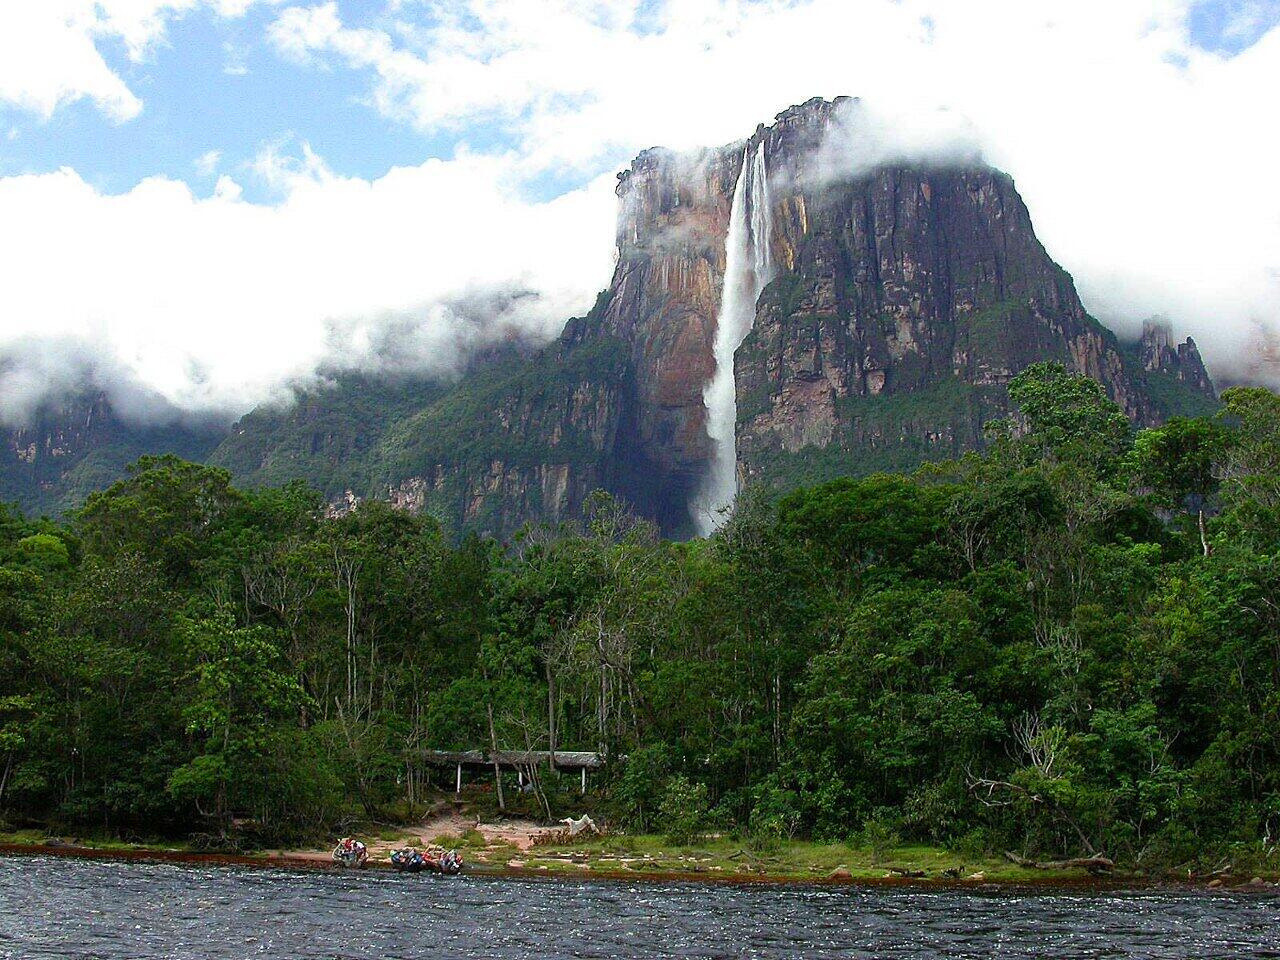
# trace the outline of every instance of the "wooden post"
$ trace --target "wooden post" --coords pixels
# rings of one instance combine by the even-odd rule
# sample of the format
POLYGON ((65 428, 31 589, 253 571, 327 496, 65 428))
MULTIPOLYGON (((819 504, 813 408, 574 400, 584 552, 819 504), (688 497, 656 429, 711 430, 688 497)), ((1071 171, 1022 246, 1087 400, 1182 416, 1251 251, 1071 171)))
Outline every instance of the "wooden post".
POLYGON ((581 769, 581 794, 585 796, 587 780, 587 773, 586 768, 584 765, 581 769))
POLYGON ((459 761, 456 768, 456 782, 455 795, 460 794, 462 782, 462 765, 459 761))

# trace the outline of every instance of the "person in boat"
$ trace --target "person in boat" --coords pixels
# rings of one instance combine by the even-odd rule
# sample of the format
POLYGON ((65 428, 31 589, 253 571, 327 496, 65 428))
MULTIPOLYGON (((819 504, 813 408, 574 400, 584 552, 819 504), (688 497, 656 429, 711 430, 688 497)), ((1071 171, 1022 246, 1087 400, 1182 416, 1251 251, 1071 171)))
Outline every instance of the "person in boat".
POLYGON ((426 864, 426 860, 421 852, 413 848, 403 848, 392 851, 391 856, 392 863, 397 869, 407 872, 420 872, 426 864))
POLYGON ((332 855, 332 859, 337 863, 350 867, 363 867, 367 860, 368 854, 366 845, 362 842, 350 837, 344 837, 339 842, 332 855))

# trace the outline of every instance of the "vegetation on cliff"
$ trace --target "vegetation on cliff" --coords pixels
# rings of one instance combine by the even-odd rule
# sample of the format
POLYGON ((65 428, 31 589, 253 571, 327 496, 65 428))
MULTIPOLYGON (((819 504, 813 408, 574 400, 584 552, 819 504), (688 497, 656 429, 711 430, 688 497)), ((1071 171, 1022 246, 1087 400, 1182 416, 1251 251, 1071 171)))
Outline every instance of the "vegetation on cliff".
MULTIPOLYGON (((450 538, 435 520, 371 502, 341 518, 325 520, 318 496, 300 484, 239 491, 224 470, 167 457, 146 458, 62 525, 0 514, 0 815, 16 828, 33 822, 274 842, 419 809, 429 793, 424 748, 603 749, 613 758, 588 797, 596 813, 631 832, 738 832, 760 850, 780 839, 898 838, 972 851, 1014 850, 1041 859, 1101 853, 1139 866, 1191 862, 1231 846, 1234 857, 1273 858, 1280 827, 1280 398, 1258 388, 1227 391, 1221 414, 1137 433, 1095 382, 1040 364, 1014 379, 1015 418, 993 424, 987 451, 903 475, 838 480, 773 498, 748 490, 730 522, 710 540, 671 543, 612 498, 594 497, 580 526, 528 527, 509 543, 450 538)), ((536 790, 557 817, 573 803, 571 785, 540 777, 536 790)))

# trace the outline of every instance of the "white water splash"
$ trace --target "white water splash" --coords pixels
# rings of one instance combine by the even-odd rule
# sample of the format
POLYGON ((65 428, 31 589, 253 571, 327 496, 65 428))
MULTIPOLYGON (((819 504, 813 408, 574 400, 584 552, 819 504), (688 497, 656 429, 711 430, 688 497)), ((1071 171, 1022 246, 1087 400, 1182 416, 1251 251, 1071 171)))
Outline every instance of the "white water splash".
POLYGON ((736 394, 734 355, 753 326, 757 299, 772 277, 773 265, 769 241, 772 234, 772 212, 768 189, 764 144, 760 143, 753 158, 746 148, 734 192, 726 243, 726 262, 721 303, 717 319, 713 351, 716 371, 702 393, 707 410, 707 431, 713 445, 709 472, 691 505, 691 511, 700 534, 709 535, 726 519, 737 493, 736 446, 736 394))

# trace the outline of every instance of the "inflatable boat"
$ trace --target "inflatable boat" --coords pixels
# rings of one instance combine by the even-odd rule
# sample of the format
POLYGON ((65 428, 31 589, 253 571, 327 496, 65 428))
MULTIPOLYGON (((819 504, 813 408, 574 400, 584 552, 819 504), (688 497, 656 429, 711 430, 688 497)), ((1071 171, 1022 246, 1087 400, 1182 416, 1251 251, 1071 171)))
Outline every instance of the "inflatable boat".
POLYGON ((333 861, 340 866, 351 868, 360 868, 366 865, 368 858, 367 846, 362 842, 349 837, 341 839, 332 854, 333 861))
POLYGON ((401 872, 412 873, 428 872, 453 875, 460 872, 462 867, 462 856, 455 850, 441 851, 437 854, 421 852, 413 848, 402 848, 391 851, 390 858, 393 868, 401 872))

